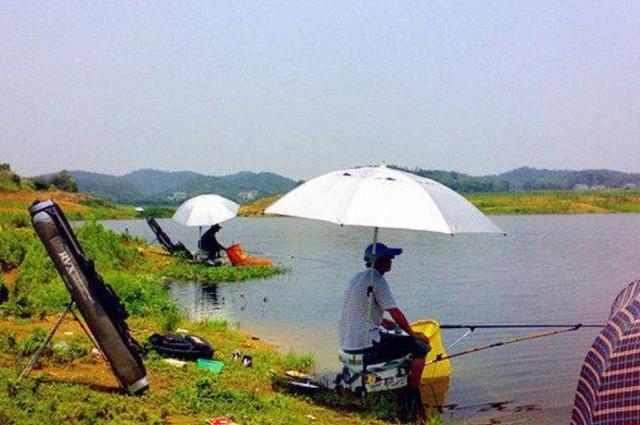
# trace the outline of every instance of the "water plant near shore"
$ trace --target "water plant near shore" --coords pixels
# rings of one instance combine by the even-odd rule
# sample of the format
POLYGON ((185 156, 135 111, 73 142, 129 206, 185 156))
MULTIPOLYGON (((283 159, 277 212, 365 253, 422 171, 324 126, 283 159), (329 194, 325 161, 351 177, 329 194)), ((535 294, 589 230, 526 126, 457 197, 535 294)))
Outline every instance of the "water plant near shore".
POLYGON ((233 282, 246 280, 263 279, 288 272, 286 268, 278 266, 231 266, 225 265, 214 267, 206 265, 196 264, 192 264, 176 259, 165 269, 164 274, 180 281, 196 281, 202 283, 210 283, 233 282))

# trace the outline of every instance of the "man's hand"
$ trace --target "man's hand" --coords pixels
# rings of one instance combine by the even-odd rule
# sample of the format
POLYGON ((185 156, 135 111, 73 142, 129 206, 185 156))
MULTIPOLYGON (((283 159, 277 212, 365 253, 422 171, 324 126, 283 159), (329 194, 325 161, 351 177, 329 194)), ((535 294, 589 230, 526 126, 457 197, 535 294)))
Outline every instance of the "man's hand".
POLYGON ((413 337, 421 340, 427 343, 429 342, 428 338, 423 334, 414 332, 411 327, 403 313, 397 308, 393 308, 388 310, 391 316, 396 323, 409 335, 413 337))

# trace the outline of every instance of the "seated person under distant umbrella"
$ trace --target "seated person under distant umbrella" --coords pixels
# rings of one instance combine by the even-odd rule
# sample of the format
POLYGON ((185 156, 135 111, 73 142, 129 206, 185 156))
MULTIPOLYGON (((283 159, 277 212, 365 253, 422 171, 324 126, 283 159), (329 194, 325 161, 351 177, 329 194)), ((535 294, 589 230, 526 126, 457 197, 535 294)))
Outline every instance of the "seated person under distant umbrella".
POLYGON ((216 238, 216 234, 221 228, 220 224, 215 224, 208 229, 202 236, 200 240, 199 246, 200 250, 204 251, 208 254, 208 259, 212 259, 214 260, 220 258, 221 254, 221 251, 225 250, 225 247, 220 244, 216 238))

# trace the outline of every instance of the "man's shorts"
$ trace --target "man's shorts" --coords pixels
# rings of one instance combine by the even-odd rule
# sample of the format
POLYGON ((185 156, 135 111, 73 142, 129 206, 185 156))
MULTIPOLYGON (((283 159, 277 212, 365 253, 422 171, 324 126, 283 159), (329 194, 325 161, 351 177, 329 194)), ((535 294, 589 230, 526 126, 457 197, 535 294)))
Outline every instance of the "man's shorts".
POLYGON ((379 363, 396 359, 403 357, 410 353, 416 358, 424 358, 432 348, 427 343, 407 335, 398 335, 382 332, 381 337, 379 342, 373 342, 373 346, 365 352, 365 363, 370 364, 379 363))

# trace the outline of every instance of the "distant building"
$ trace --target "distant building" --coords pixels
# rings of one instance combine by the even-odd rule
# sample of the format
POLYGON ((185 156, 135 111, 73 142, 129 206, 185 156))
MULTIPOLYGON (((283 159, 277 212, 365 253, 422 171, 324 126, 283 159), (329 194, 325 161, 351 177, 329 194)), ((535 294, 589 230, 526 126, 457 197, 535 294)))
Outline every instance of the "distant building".
POLYGON ((257 198, 259 194, 260 193, 256 190, 253 190, 245 192, 240 192, 238 193, 238 197, 239 197, 245 201, 251 201, 257 198))
POLYGON ((186 192, 174 192, 166 197, 172 201, 181 201, 187 198, 187 196, 188 196, 186 192))
POLYGON ((609 187, 604 185, 593 185, 581 184, 577 184, 573 186, 573 190, 580 191, 598 191, 605 190, 609 189, 609 187))

